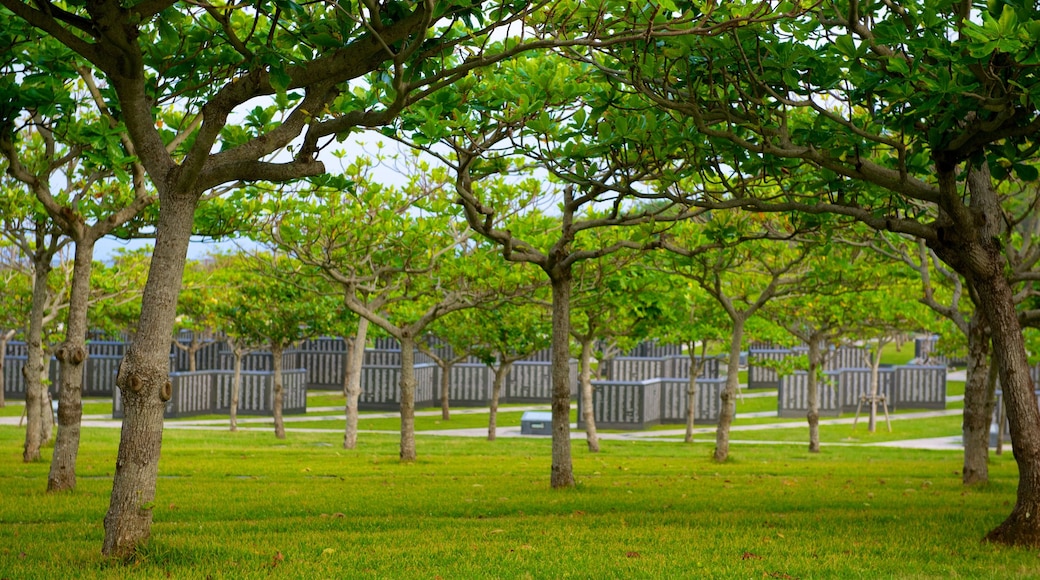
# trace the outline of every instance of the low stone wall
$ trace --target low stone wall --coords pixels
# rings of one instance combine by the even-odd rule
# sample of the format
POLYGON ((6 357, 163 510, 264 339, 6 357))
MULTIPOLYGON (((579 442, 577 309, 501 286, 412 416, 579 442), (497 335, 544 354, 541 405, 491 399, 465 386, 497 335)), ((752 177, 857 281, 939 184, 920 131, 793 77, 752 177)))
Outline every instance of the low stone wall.
MULTIPOLYGON (((946 367, 908 365, 884 369, 880 374, 880 394, 885 394, 889 410, 941 410, 946 408, 946 367)), ((869 369, 845 369, 825 373, 832 388, 820 385, 820 415, 835 415, 855 411, 860 395, 869 393, 869 369)), ((778 393, 778 417, 802 417, 808 410, 807 373, 800 371, 783 378, 778 393)))
MULTIPOLYGON (((169 374, 172 387, 171 399, 167 403, 164 413, 165 418, 185 417, 212 414, 225 414, 229 412, 234 371, 196 371, 192 372, 169 374)), ((241 378, 238 408, 238 413, 245 415, 273 415, 274 391, 273 372, 244 371, 241 378)), ((306 412, 306 371, 302 369, 283 370, 283 414, 301 414, 306 412)), ((121 396, 117 388, 113 398, 113 417, 122 418, 123 412, 121 396)))
MULTIPOLYGON (((661 379, 643 381, 592 381, 593 391, 592 407, 598 428, 609 429, 630 429, 641 430, 661 423, 661 379)), ((583 413, 586 403, 579 392, 578 401, 578 429, 584 428, 583 413)))

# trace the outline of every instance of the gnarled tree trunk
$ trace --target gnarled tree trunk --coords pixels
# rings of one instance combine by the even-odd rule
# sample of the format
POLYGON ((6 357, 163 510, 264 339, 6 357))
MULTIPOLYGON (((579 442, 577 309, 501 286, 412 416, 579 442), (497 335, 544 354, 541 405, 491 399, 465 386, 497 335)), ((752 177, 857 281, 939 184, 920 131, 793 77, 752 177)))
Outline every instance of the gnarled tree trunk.
POLYGON ((991 349, 989 331, 980 310, 976 309, 969 322, 968 331, 968 365, 966 375, 962 430, 964 449, 962 480, 966 486, 988 482, 988 458, 990 429, 994 405, 993 396, 990 390, 989 372, 991 349))
POLYGON ((127 557, 133 554, 137 546, 149 537, 161 447, 165 404, 172 394, 169 376, 169 349, 176 311, 177 298, 182 279, 198 195, 164 195, 161 200, 156 239, 147 282, 143 293, 141 315, 135 340, 130 346, 121 365, 117 382, 121 390, 124 415, 109 510, 104 519, 105 531, 103 553, 112 557, 127 557))
POLYGON ((46 396, 43 378, 46 367, 42 342, 45 309, 49 291, 47 280, 52 268, 50 262, 52 255, 38 256, 34 259, 34 279, 30 317, 26 339, 27 351, 27 359, 23 368, 23 374, 26 389, 25 393, 26 421, 27 428, 23 454, 23 462, 32 462, 41 460, 41 449, 44 439, 43 415, 46 396))
POLYGON ((87 358, 86 341, 90 283, 94 244, 93 240, 87 238, 76 241, 74 265, 67 323, 66 340, 55 353, 60 365, 59 379, 58 432, 48 478, 48 492, 55 492, 75 489, 76 483, 75 469, 80 441, 82 410, 83 366, 87 358))

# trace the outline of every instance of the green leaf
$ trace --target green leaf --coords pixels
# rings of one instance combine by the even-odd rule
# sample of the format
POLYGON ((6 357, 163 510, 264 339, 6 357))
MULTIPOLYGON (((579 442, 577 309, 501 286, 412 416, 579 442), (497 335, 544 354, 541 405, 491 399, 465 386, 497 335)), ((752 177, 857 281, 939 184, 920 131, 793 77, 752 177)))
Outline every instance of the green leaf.
POLYGON ((1040 176, 1040 172, 1035 166, 1016 163, 1011 166, 1019 179, 1029 182, 1036 181, 1040 176))

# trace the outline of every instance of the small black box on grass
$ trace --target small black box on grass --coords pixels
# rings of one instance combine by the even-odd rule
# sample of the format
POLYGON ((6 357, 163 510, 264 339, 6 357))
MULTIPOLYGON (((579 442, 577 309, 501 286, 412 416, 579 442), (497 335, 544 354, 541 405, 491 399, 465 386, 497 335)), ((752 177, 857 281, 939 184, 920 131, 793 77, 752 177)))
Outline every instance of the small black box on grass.
POLYGON ((526 435, 552 435, 552 413, 543 411, 525 411, 521 418, 521 434, 526 435))

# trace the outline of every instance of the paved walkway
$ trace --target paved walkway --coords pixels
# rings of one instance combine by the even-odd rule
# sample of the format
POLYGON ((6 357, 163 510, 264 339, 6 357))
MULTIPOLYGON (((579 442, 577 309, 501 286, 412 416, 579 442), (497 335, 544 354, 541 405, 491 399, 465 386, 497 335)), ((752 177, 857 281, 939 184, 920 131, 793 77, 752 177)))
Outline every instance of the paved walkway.
MULTIPOLYGON (((776 416, 775 410, 762 412, 738 414, 735 424, 731 426, 731 444, 771 444, 804 446, 805 442, 776 441, 740 438, 740 433, 751 435, 757 431, 806 428, 805 421, 783 421, 745 425, 738 424, 740 420, 776 416)), ((865 446, 944 450, 963 450, 961 436, 956 436, 869 443, 829 442, 825 446, 865 446)), ((287 432, 331 433, 331 430, 304 426, 322 422, 343 420, 343 407, 309 407, 308 413, 340 413, 331 415, 284 416, 287 432)), ((675 442, 686 434, 684 428, 665 430, 598 433, 601 439, 612 440, 675 442)), ((165 422, 165 429, 226 431, 229 419, 209 419, 203 420, 179 419, 165 422)), ((484 438, 488 435, 486 427, 475 428, 417 431, 417 435, 484 438)), ((890 415, 893 422, 926 418, 962 415, 962 409, 950 409, 890 415)), ((123 422, 108 415, 85 415, 82 421, 83 427, 104 428, 121 428, 123 422)), ((272 419, 268 417, 240 417, 238 421, 239 429, 245 431, 270 431, 272 419)), ((714 442, 715 426, 694 428, 695 442, 714 442), (711 438, 696 439, 698 435, 711 438)), ((499 414, 520 413, 531 410, 548 411, 548 405, 499 408, 499 414)), ((497 438, 532 437, 520 433, 520 427, 498 427, 497 438)), ((396 411, 378 413, 365 412, 359 416, 359 420, 399 417, 396 411)), ((452 408, 451 415, 486 414, 486 408, 452 408)), ((820 419, 820 425, 853 425, 854 418, 820 419)), ((741 395, 746 398, 776 397, 776 392, 745 392, 741 395)), ((0 425, 17 425, 22 420, 18 417, 0 417, 0 425)), ((585 434, 572 423, 570 436, 576 440, 585 438, 585 434)), ((416 411, 416 416, 440 416, 441 410, 416 411)), ((964 371, 956 371, 949 374, 949 380, 964 380, 964 371)), ((397 430, 358 430, 362 433, 382 433, 397 434, 397 430)), ((948 402, 963 400, 963 396, 950 396, 948 402)), ((861 417, 862 429, 866 430, 866 417, 861 417)), ((24 404, 13 400, 9 405, 24 404)))

